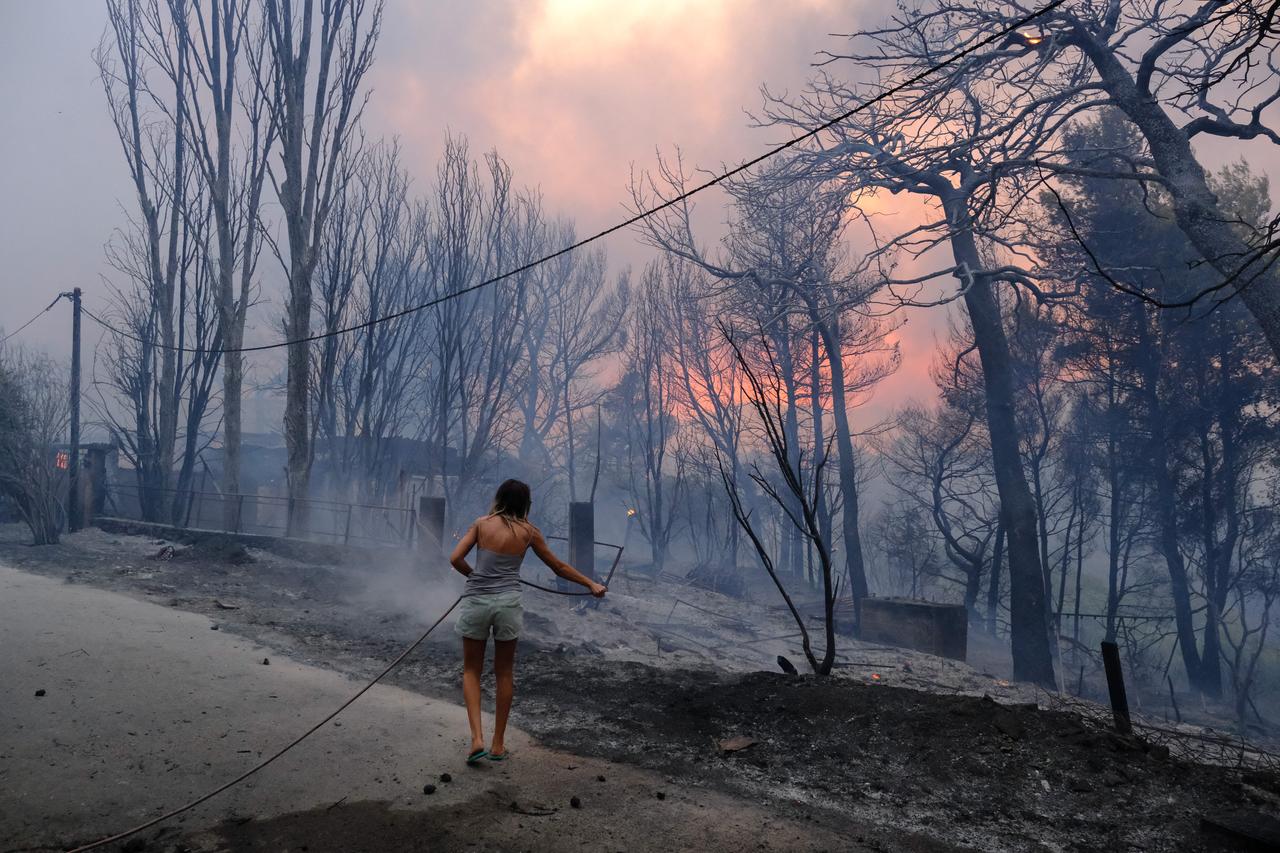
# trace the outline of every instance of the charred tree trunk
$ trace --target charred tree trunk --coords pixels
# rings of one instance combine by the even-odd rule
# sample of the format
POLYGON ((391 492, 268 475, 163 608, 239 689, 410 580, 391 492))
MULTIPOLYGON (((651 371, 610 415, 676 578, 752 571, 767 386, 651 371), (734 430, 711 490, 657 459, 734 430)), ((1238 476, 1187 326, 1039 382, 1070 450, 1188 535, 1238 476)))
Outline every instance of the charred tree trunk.
MULTIPOLYGON (((159 223, 153 212, 148 218, 149 236, 152 244, 153 274, 156 283, 155 302, 159 316, 162 345, 157 407, 158 423, 156 445, 160 487, 164 496, 171 482, 177 435, 178 414, 181 398, 175 328, 174 296, 180 255, 178 242, 183 231, 181 220, 185 200, 186 150, 185 117, 186 99, 179 93, 176 99, 177 114, 173 145, 173 197, 170 208, 168 258, 163 271, 160 266, 159 233, 154 229, 159 223)), ((184 46, 178 50, 178 92, 186 73, 187 51, 184 46)), ((177 322, 180 326, 183 320, 179 315, 177 322)))
MULTIPOLYGON (((244 309, 235 295, 235 251, 230 219, 230 121, 219 122, 217 130, 217 174, 213 187, 214 210, 218 249, 217 309, 224 345, 222 386, 223 396, 223 435, 222 490, 226 497, 240 493, 243 357, 237 350, 242 346, 244 309)), ((227 530, 239 530, 239 501, 226 498, 223 502, 223 524, 227 530)), ((254 226, 246 223, 247 229, 254 226)))
MULTIPOLYGON (((243 392, 243 361, 240 353, 230 352, 224 354, 222 383, 223 399, 223 466, 221 487, 224 495, 231 496, 241 493, 242 396, 243 392)), ((240 530, 239 502, 229 499, 224 501, 223 518, 224 527, 229 530, 240 530)), ((228 347, 237 348, 243 344, 243 325, 241 324, 238 334, 231 338, 223 338, 236 343, 228 343, 228 347)))
MULTIPOLYGON (((241 409, 243 374, 243 355, 237 351, 242 345, 244 311, 235 296, 235 250, 230 219, 230 120, 219 123, 217 130, 217 172, 212 189, 215 225, 218 247, 217 309, 224 347, 228 350, 223 356, 223 435, 222 490, 227 497, 240 492, 241 409)), ((223 525, 228 530, 239 530, 238 500, 223 500, 223 525)))
POLYGON ((302 339, 310 337, 311 295, 310 274, 304 263, 290 269, 290 292, 285 327, 290 342, 287 348, 286 399, 284 418, 284 429, 287 453, 287 478, 289 498, 289 528, 291 535, 300 535, 306 524, 306 499, 308 495, 311 460, 311 436, 309 426, 309 397, 310 343, 302 339))
POLYGON ((1188 575, 1178 538, 1177 489, 1168 461, 1169 451, 1164 409, 1159 400, 1159 354, 1143 320, 1141 341, 1148 355, 1142 362, 1143 374, 1142 391, 1145 396, 1148 439, 1148 465, 1156 500, 1159 550, 1164 559, 1170 580, 1170 591, 1173 599, 1175 624, 1180 652, 1189 681, 1200 689, 1201 658, 1197 645, 1188 575))
POLYGON ((1159 535, 1159 548, 1165 561, 1170 580, 1170 589, 1173 600, 1175 623, 1181 655, 1189 678, 1195 686, 1200 687, 1201 659, 1197 645, 1189 583, 1185 563, 1178 543, 1177 498, 1173 478, 1168 469, 1164 436, 1162 426, 1152 426, 1151 454, 1158 515, 1159 535))
POLYGON ((286 228, 288 248, 288 301, 283 325, 288 339, 284 425, 290 505, 289 526, 296 534, 304 525, 313 452, 309 420, 312 283, 321 239, 335 196, 346 191, 349 178, 344 153, 350 144, 359 144, 352 136, 363 109, 361 90, 380 30, 382 2, 352 4, 346 0, 317 4, 312 0, 298 4, 269 0, 263 5, 269 75, 269 109, 277 135, 281 175, 273 175, 286 228))
MULTIPOLYGON (((786 395, 782 426, 785 434, 787 458, 786 462, 794 469, 799 467, 799 424, 797 412, 797 386, 794 362, 791 351, 790 329, 783 323, 774 326, 771 332, 775 343, 782 385, 786 395)), ((804 544, 802 534, 795 525, 787 523, 784 515, 780 524, 782 555, 779 568, 782 573, 799 579, 803 574, 804 544)), ((785 506, 794 518, 800 516, 800 501, 789 493, 783 492, 785 506)))
MULTIPOLYGON (((822 453, 827 444, 822 401, 823 387, 821 372, 821 336, 815 329, 810 335, 810 371, 811 423, 815 453, 822 453)), ((829 543, 833 543, 833 520, 830 505, 823 490, 821 499, 816 506, 821 536, 829 543)), ((806 550, 810 569, 812 562, 812 548, 806 550)), ((832 390, 834 395, 836 387, 833 382, 832 390)), ((812 571, 809 575, 812 580, 812 571)))
POLYGON ((1008 340, 990 276, 971 272, 982 268, 964 199, 955 195, 942 199, 952 230, 950 241, 958 268, 970 277, 964 283, 964 296, 983 370, 986 398, 986 410, 1002 523, 1007 535, 1010 573, 1011 638, 1015 678, 1049 686, 1056 685, 1047 618, 1045 579, 1040 561, 1038 529, 1034 500, 1023 470, 1014 400, 1014 378, 1008 340))
POLYGON ((997 522, 994 547, 992 553, 990 575, 988 586, 987 611, 987 623, 988 633, 993 637, 998 636, 998 612, 1001 595, 1000 590, 1000 578, 1005 546, 1005 530, 1002 522, 997 522))
POLYGON ((567 457, 567 473, 570 502, 577 502, 576 479, 576 451, 573 424, 573 408, 571 402, 571 390, 572 374, 566 358, 563 367, 561 389, 565 418, 567 457))
MULTIPOLYGON (((1202 491, 1202 533, 1204 544, 1204 573, 1206 602, 1203 632, 1200 684, 1207 695, 1219 699, 1222 694, 1222 645, 1223 617, 1232 583, 1231 572, 1240 533, 1240 481, 1242 466, 1238 441, 1240 426, 1239 410, 1234 406, 1228 390, 1229 385, 1225 376, 1219 379, 1214 408, 1217 431, 1221 441, 1216 478, 1212 441, 1206 428, 1199 434, 1203 472, 1202 491)), ((1236 359, 1224 330, 1217 330, 1218 340, 1213 348, 1219 370, 1225 373, 1236 359)))
POLYGON ((1113 363, 1109 358, 1107 374, 1107 441, 1106 458, 1109 498, 1108 523, 1108 591, 1104 640, 1115 643, 1118 609, 1122 591, 1119 584, 1120 568, 1121 536, 1125 513, 1122 501, 1121 488, 1119 440, 1120 423, 1117 414, 1116 380, 1113 363))
POLYGON ((975 563, 967 567, 965 573, 964 604, 970 622, 976 622, 978 617, 976 608, 976 604, 980 593, 982 560, 980 555, 975 563))
POLYGON ((1052 576, 1052 568, 1049 551, 1048 521, 1045 506, 1043 478, 1043 456, 1048 439, 1047 429, 1044 440, 1039 448, 1032 454, 1028 465, 1031 475, 1030 485, 1037 523, 1040 563, 1042 569, 1046 607, 1053 613, 1052 576))
POLYGON ((853 445, 846 393, 846 382, 839 328, 832 328, 835 323, 821 322, 817 326, 822 334, 831 373, 832 391, 832 409, 838 457, 838 476, 843 499, 842 530, 845 552, 845 571, 855 603, 859 602, 868 595, 869 589, 866 574, 859 522, 859 501, 857 477, 857 462, 853 445))
MULTIPOLYGON (((243 374, 243 340, 246 315, 260 237, 258 213, 266 170, 266 151, 274 134, 264 126, 265 99, 257 81, 240 88, 241 72, 256 73, 243 58, 246 8, 235 2, 210 4, 206 38, 192 42, 202 73, 188 76, 192 87, 206 86, 213 120, 211 141, 206 118, 199 109, 201 92, 193 91, 194 112, 193 135, 197 144, 196 162, 201 166, 209 193, 217 247, 215 301, 222 344, 222 405, 223 431, 222 492, 229 497, 240 493, 243 374), (236 105, 244 105, 244 184, 234 186, 237 169, 233 131, 237 126, 236 105)), ((240 529, 240 501, 223 500, 223 526, 231 531, 240 529)), ((198 16, 201 7, 193 7, 198 16)))
POLYGON ((1073 639, 1078 645, 1080 636, 1080 623, 1083 565, 1083 546, 1085 530, 1085 515, 1081 513, 1080 527, 1078 535, 1078 546, 1076 554, 1076 567, 1074 587, 1074 600, 1073 639))
MULTIPOLYGON (((1069 517, 1065 530, 1061 560, 1057 599, 1053 608, 1055 631, 1061 634, 1062 617, 1065 607, 1065 594, 1070 565, 1071 551, 1071 537, 1078 510, 1081 510, 1078 482, 1073 487, 1069 517)), ((1082 548, 1082 544, 1078 539, 1076 548, 1082 548)))

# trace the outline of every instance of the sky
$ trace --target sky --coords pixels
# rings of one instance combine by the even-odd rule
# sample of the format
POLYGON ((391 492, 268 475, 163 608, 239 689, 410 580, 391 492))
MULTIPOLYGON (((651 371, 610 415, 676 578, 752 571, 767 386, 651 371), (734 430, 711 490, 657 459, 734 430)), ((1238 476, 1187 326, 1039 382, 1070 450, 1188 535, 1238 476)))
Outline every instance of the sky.
MULTIPOLYGON (((840 46, 839 34, 884 13, 876 0, 643 0, 486 0, 477 3, 388 0, 364 126, 369 137, 399 137, 405 164, 421 188, 430 182, 446 132, 466 134, 475 153, 494 147, 509 161, 517 183, 539 187, 551 211, 574 217, 581 235, 622 219, 631 169, 653 166, 656 150, 680 145, 688 162, 707 169, 735 164, 789 137, 785 131, 751 128, 744 110, 759 107, 761 84, 779 93, 801 89, 818 50, 840 46)), ((82 286, 87 306, 102 306, 106 297, 104 245, 136 204, 91 57, 106 24, 102 0, 0 0, 0 112, 6 123, 0 146, 0 325, 10 331, 39 311, 60 291, 82 286)), ((927 373, 936 335, 946 334, 943 311, 914 313, 897 335, 904 352, 903 369, 879 388, 873 408, 882 411, 929 388, 927 373)), ((69 352, 69 310, 61 304, 22 333, 22 342, 64 358, 69 352)), ((266 298, 250 312, 249 342, 275 340, 283 301, 268 283, 266 298)), ((612 264, 641 266, 648 255, 631 233, 621 233, 606 243, 612 264)), ((702 203, 719 217, 716 197, 702 203)), ((1263 167, 1274 164, 1274 153, 1263 151, 1263 167)))

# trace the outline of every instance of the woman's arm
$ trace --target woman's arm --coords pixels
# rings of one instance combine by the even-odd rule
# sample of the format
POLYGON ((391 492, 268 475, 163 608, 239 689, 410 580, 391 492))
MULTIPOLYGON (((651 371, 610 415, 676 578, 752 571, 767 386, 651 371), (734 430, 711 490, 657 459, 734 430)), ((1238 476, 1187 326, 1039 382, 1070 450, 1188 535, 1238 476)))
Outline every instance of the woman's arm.
POLYGON ((607 591, 606 587, 590 579, 568 564, 561 560, 552 552, 539 529, 533 526, 533 537, 530 544, 535 553, 557 576, 579 584, 590 590, 591 594, 598 598, 604 596, 607 591))
POLYGON ((464 576, 468 576, 473 572, 466 560, 466 556, 478 542, 477 524, 474 522, 455 547, 451 555, 450 562, 454 569, 464 576))

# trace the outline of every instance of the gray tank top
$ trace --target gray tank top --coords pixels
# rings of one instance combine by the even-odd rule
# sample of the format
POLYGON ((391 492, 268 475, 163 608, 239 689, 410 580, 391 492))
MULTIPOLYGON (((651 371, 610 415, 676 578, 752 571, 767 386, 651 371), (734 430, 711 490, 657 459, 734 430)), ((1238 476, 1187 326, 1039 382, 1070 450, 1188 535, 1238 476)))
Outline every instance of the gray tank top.
POLYGON ((496 593, 519 589, 519 573, 525 552, 518 554, 503 554, 487 550, 476 544, 476 564, 466 580, 464 596, 496 593))

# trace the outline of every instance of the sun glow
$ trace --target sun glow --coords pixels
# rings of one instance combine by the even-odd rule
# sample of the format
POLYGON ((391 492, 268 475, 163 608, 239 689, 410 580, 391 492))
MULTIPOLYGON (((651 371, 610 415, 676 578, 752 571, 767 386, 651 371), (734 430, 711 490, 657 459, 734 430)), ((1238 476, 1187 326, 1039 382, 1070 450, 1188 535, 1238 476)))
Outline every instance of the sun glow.
MULTIPOLYGON (((629 44, 639 39, 652 38, 664 33, 668 39, 690 28, 690 5, 680 0, 648 0, 644 3, 626 2, 602 2, 598 0, 547 0, 529 28, 530 54, 535 58, 561 66, 585 63, 598 64, 602 58, 616 55, 629 44)), ((728 13, 727 2, 701 3, 694 18, 704 24, 716 24, 728 13)))

